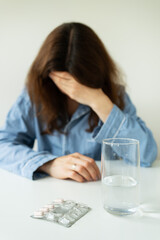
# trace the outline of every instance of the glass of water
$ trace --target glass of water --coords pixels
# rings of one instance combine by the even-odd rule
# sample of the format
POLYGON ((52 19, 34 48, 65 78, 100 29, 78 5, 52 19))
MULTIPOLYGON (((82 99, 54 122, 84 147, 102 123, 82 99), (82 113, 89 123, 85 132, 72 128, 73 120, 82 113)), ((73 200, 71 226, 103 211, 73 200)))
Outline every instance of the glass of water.
POLYGON ((140 175, 139 177, 140 164, 139 141, 134 139, 116 138, 111 138, 103 140, 102 147, 101 169, 102 183, 102 193, 103 205, 104 209, 113 214, 120 215, 126 215, 135 213, 139 205, 139 185, 140 175))

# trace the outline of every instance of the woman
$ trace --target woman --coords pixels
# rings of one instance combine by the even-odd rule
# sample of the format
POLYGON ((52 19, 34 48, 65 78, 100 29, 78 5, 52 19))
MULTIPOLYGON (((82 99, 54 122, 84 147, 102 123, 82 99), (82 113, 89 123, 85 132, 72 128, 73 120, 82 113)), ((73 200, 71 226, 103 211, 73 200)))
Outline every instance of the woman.
POLYGON ((156 158, 157 152, 157 148, 151 132, 146 126, 144 122, 136 115, 136 110, 120 81, 120 74, 117 67, 105 48, 103 44, 94 31, 85 25, 78 23, 66 23, 59 26, 49 34, 42 46, 28 73, 26 87, 18 99, 9 112, 4 126, 0 131, 0 166, 5 169, 25 177, 32 179, 36 179, 49 174, 51 177, 62 179, 72 179, 79 182, 98 180, 100 177, 100 172, 94 160, 100 160, 101 148, 102 139, 115 137, 124 138, 137 138, 140 142, 141 166, 149 167, 156 158), (38 151, 32 150, 35 139, 37 139, 38 151))

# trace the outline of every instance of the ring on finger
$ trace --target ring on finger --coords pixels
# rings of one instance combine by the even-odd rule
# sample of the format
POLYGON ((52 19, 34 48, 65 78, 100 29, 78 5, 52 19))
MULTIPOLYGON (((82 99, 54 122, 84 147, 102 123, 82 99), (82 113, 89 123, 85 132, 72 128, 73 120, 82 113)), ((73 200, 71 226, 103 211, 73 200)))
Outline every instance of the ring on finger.
POLYGON ((71 166, 72 170, 76 170, 76 164, 74 164, 71 166))

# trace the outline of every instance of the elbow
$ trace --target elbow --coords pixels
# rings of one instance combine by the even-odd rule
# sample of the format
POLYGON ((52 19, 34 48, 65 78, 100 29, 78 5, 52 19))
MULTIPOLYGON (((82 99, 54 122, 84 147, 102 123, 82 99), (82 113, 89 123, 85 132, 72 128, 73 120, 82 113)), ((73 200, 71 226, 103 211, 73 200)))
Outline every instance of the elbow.
POLYGON ((140 148, 140 166, 143 167, 151 167, 153 162, 156 160, 158 154, 158 150, 157 145, 153 138, 152 137, 152 142, 150 138, 150 142, 145 146, 147 147, 144 147, 140 148))

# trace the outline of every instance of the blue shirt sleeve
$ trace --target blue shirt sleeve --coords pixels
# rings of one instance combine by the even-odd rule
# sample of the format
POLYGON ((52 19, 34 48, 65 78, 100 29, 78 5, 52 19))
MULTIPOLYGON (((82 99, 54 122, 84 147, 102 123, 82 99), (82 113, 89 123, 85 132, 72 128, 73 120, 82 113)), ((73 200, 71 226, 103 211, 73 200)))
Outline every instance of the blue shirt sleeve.
POLYGON ((100 121, 98 125, 95 129, 92 136, 94 140, 99 143, 102 143, 102 140, 108 138, 130 138, 139 140, 140 144, 140 162, 141 166, 147 167, 151 166, 152 162, 156 159, 157 155, 157 146, 155 141, 151 132, 147 127, 144 121, 143 121, 137 116, 135 107, 126 93, 125 96, 125 106, 124 111, 120 110, 115 104, 109 116, 104 124, 100 121))
POLYGON ((0 167, 4 169, 30 179, 35 179, 46 176, 48 174, 37 172, 36 171, 40 166, 49 161, 57 157, 47 151, 43 151, 39 152, 33 150, 34 141, 36 136, 35 135, 35 129, 34 120, 35 122, 34 110, 26 90, 24 89, 22 93, 19 97, 16 102, 12 107, 8 114, 6 119, 5 124, 0 130, 0 167))

